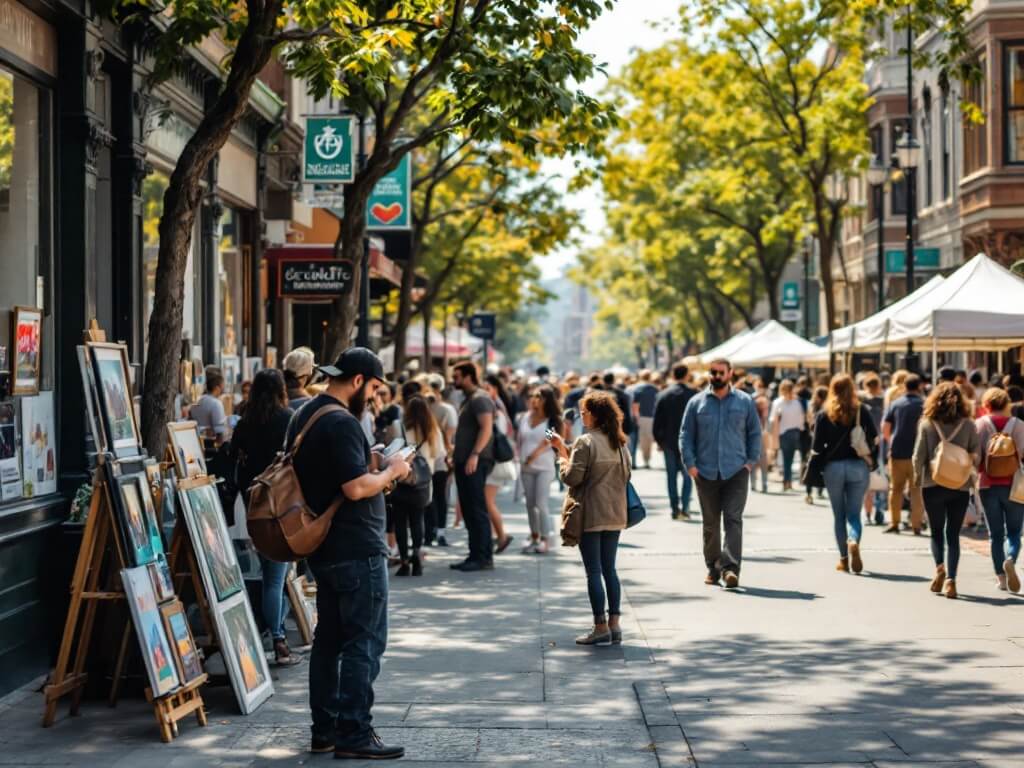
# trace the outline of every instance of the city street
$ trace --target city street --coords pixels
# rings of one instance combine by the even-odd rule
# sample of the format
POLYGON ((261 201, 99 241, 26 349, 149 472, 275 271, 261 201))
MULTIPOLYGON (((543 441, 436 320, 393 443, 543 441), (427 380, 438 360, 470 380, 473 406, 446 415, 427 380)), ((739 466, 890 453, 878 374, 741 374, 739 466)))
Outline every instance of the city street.
MULTIPOLYGON (((525 518, 507 493, 502 498, 516 540, 491 573, 455 575, 446 567, 459 550, 431 550, 423 579, 392 579, 391 640, 377 689, 376 721, 385 740, 406 745, 406 762, 427 766, 483 765, 730 766, 795 765, 1007 768, 1024 764, 1021 683, 1024 678, 1024 644, 1019 599, 995 592, 988 562, 976 543, 964 548, 959 585, 964 597, 955 602, 928 593, 931 565, 926 538, 881 535, 881 528, 868 527, 863 545, 866 573, 860 577, 836 573, 827 501, 808 508, 798 495, 752 495, 748 509, 742 589, 732 593, 704 585, 699 523, 669 521, 661 470, 639 470, 634 477, 649 506, 649 521, 624 535, 619 562, 625 592, 623 647, 579 649, 572 640, 589 622, 583 571, 576 550, 560 549, 545 558, 517 554, 526 533, 525 518)), ((62 719, 49 731, 38 727, 43 703, 38 693, 16 693, 0 703, 0 763, 13 765, 144 766, 252 766, 327 763, 331 757, 308 755, 306 665, 275 673, 277 694, 250 718, 238 716, 228 687, 206 687, 211 723, 203 730, 187 719, 173 744, 159 744, 150 709, 139 700, 124 700, 114 709, 89 701, 78 719, 62 719)))

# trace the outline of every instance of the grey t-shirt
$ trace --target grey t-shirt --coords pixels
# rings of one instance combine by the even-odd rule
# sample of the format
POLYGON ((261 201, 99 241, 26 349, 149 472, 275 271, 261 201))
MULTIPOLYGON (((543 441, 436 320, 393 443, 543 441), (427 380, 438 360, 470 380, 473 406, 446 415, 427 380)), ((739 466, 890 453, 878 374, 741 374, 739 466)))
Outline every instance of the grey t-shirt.
MULTIPOLYGON (((478 389, 467 398, 460 409, 454 444, 453 459, 455 463, 462 464, 466 462, 472 453, 480 430, 479 421, 479 416, 488 413, 494 415, 496 410, 495 404, 484 390, 478 389)), ((488 459, 493 458, 493 438, 481 453, 481 458, 488 459)))
POLYGON ((204 393, 190 410, 190 418, 196 422, 202 434, 209 435, 225 435, 228 430, 227 421, 223 404, 220 400, 209 393, 204 393))

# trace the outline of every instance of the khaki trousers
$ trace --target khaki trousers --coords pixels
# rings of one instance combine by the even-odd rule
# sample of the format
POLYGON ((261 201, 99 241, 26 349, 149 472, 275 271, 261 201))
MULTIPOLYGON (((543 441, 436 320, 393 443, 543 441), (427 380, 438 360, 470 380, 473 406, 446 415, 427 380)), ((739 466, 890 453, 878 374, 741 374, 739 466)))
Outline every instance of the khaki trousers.
POLYGON ((910 486, 911 516, 911 526, 915 529, 921 529, 924 513, 924 505, 921 487, 913 487, 913 464, 912 459, 900 459, 890 458, 889 465, 890 480, 889 501, 890 521, 892 525, 899 525, 901 521, 901 516, 905 487, 910 486))

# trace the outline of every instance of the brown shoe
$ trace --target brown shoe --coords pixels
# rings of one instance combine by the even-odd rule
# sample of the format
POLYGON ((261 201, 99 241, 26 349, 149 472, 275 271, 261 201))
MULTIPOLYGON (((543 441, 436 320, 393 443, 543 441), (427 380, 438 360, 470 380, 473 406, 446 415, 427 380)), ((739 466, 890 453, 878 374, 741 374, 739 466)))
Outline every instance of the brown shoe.
POLYGON ((932 592, 937 594, 941 592, 946 578, 946 572, 944 566, 940 564, 936 568, 935 575, 930 584, 930 589, 932 592))
POLYGON ((958 595, 957 590, 955 584, 955 580, 951 579, 947 579, 945 583, 944 592, 945 596, 950 599, 957 599, 958 595))
POLYGON ((277 666, 293 666, 301 663, 301 656, 292 652, 285 640, 275 640, 273 645, 275 656, 275 662, 277 666))
POLYGON ((727 571, 724 575, 724 585, 726 589, 733 589, 739 586, 739 577, 734 571, 727 571))
POLYGON ((709 571, 706 576, 704 580, 704 584, 709 585, 718 585, 720 580, 720 575, 714 572, 709 571))
POLYGON ((859 545, 859 543, 851 540, 848 544, 850 563, 851 569, 854 574, 860 574, 863 569, 863 565, 859 545))
POLYGON ((891 534, 889 533, 900 534, 900 528, 898 524, 890 524, 882 533, 891 534))
POLYGON ((1016 570, 1015 565, 1012 559, 1007 558, 1004 562, 1003 568, 1006 578, 1008 589, 1015 593, 1019 592, 1021 588, 1021 582, 1016 570))
POLYGON ((836 570, 840 572, 849 572, 850 569, 849 566, 848 558, 840 558, 840 559, 836 566, 836 570))

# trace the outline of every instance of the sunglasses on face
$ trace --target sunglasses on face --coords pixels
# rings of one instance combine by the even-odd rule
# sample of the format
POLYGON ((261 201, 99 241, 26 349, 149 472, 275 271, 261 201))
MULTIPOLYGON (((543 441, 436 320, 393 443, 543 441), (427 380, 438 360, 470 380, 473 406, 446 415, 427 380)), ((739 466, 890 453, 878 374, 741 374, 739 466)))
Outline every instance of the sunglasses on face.
POLYGON ((728 375, 727 371, 719 370, 711 370, 709 375, 713 378, 724 378, 728 375))

